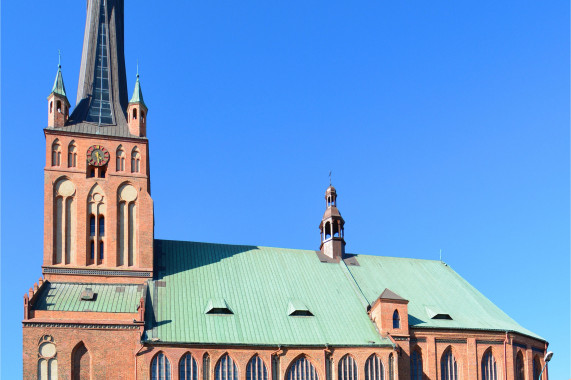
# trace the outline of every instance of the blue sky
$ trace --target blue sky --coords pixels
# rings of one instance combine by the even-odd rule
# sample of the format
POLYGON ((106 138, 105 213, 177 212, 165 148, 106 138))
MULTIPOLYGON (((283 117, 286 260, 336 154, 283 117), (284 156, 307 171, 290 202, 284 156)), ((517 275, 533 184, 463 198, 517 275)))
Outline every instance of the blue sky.
MULTIPOLYGON (((323 197, 330 169, 339 195, 339 207, 346 221, 347 250, 355 253, 437 259, 442 248, 443 260, 523 326, 546 338, 555 354, 549 371, 552 379, 570 379, 569 264, 569 4, 565 2, 338 2, 178 2, 126 1, 125 40, 130 92, 134 84, 137 59, 147 106, 157 238, 319 249, 318 226, 325 206, 323 197)), ((59 2, 2 2, 2 374, 7 378, 21 378, 21 324, 24 292, 41 276, 43 225, 43 178, 46 101, 57 70, 57 50, 62 49, 64 78, 71 103, 75 102, 85 18, 85 1, 63 0, 59 2)))

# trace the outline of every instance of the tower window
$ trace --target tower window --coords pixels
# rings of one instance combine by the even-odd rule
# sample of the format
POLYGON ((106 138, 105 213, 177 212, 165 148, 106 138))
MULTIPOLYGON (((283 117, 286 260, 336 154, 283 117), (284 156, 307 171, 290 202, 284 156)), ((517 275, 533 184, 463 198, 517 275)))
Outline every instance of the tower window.
POLYGON ((125 153, 121 146, 119 146, 116 153, 117 159, 116 166, 116 170, 119 171, 124 171, 125 169, 125 153))
POLYGON ((393 328, 395 329, 399 329, 400 327, 400 318, 399 314, 397 310, 395 310, 393 314, 393 328))
POLYGON ((61 105, 61 101, 59 99, 56 104, 57 104, 57 109, 58 113, 61 113, 62 111, 61 105))
POLYGON ((134 173, 139 173, 140 171, 140 154, 137 148, 135 147, 132 152, 131 167, 131 172, 134 173))
POLYGON ((53 111, 53 101, 50 101, 50 110, 49 108, 50 115, 53 111))
POLYGON ((90 236, 95 236, 95 232, 96 226, 95 217, 96 216, 92 215, 90 217, 90 236))
POLYGON ((95 258, 95 249, 94 242, 95 241, 91 240, 90 245, 90 256, 91 260, 94 260, 95 258))
POLYGON ((56 139, 52 145, 52 166, 60 166, 61 162, 61 147, 58 139, 56 139))
POLYGON ((72 141, 69 146, 68 149, 68 167, 76 167, 77 165, 77 149, 73 141, 72 141))
POLYGON ((135 108, 134 107, 132 115, 132 119, 135 120, 137 119, 137 109, 135 108))
POLYGON ((101 260, 101 262, 104 258, 104 243, 105 242, 101 241, 99 243, 99 260, 101 260))
POLYGON ((103 215, 99 216, 99 236, 104 236, 105 234, 105 220, 103 215))
POLYGON ((145 114, 143 110, 142 112, 141 110, 140 115, 141 122, 144 122, 145 114))

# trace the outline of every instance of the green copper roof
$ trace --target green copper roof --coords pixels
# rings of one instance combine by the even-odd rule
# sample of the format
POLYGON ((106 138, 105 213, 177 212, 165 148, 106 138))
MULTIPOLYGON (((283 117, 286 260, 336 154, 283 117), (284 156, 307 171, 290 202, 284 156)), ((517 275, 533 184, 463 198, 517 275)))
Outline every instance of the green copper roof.
POLYGON ((356 295, 349 274, 341 270, 339 263, 321 263, 315 251, 308 251, 250 246, 242 246, 155 240, 155 260, 156 280, 150 282, 149 289, 150 302, 147 306, 147 324, 146 339, 159 338, 162 342, 183 343, 215 343, 261 345, 353 345, 357 346, 382 345, 391 345, 390 340, 381 337, 367 315, 366 308, 356 295), (289 316, 292 307, 308 309, 314 316, 289 316), (233 314, 208 314, 204 312, 215 307, 228 307, 233 314))
POLYGON ((72 311, 85 312, 89 311, 98 312, 121 313, 136 313, 139 302, 144 293, 144 286, 140 285, 126 284, 92 284, 70 283, 48 282, 43 286, 38 299, 33 306, 34 310, 63 311, 72 311), (82 300, 82 293, 89 287, 95 294, 94 300, 82 300))
POLYGON ((418 328, 477 329, 511 331, 542 339, 514 321, 449 267, 439 261, 358 255, 353 256, 347 262, 331 263, 321 262, 315 251, 159 240, 155 240, 155 265, 156 277, 149 285, 146 322, 146 339, 158 338, 161 342, 180 343, 215 343, 258 345, 390 345, 389 340, 381 337, 368 317, 367 309, 386 288, 408 300, 409 324, 418 328), (232 314, 207 314, 208 309, 228 307, 232 314), (435 316, 447 314, 453 319, 431 319, 435 316), (289 316, 295 310, 303 311, 296 316, 289 316))
POLYGON ((520 325, 501 310, 447 265, 439 261, 376 256, 356 255, 355 257, 360 265, 348 267, 359 287, 369 303, 373 303, 384 289, 388 288, 409 301, 408 305, 409 325, 420 328, 482 329, 486 330, 515 331, 539 339, 543 339, 520 325), (434 316, 447 314, 453 319, 433 319, 434 316))
POLYGON ((66 92, 64 84, 62 72, 61 67, 61 65, 58 65, 58 69, 54 83, 52 90, 50 94, 50 95, 54 93, 60 95, 64 97, 66 97, 66 92))
POLYGON ((144 102, 143 97, 142 91, 139 79, 139 74, 137 74, 137 77, 135 87, 133 94, 129 103, 132 104, 132 103, 136 103, 140 104, 146 108, 147 108, 144 102))

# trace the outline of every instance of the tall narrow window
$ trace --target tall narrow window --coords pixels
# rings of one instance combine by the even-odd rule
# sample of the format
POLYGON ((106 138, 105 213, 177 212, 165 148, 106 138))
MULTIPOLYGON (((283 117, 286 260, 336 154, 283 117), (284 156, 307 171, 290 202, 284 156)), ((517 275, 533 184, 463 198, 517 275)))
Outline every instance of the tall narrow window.
POLYGON ((286 380, 318 380, 318 375, 316 370, 312 363, 305 357, 299 357, 290 367, 286 376, 286 380))
POLYGON ((82 380, 91 378, 91 360, 89 352, 83 343, 81 341, 74 349, 72 353, 72 380, 82 380))
POLYGON ((266 368, 265 364, 261 358, 257 355, 253 356, 248 363, 246 371, 246 380, 268 380, 267 368, 266 368))
POLYGON ((455 358, 453 354, 451 349, 448 349, 443 355, 441 361, 441 380, 458 380, 458 366, 455 358))
POLYGON ((104 236, 105 234, 105 220, 103 215, 100 215, 99 218, 99 236, 104 236))
POLYGON ((205 353, 203 356, 203 380, 210 380, 210 357, 208 353, 205 353))
POLYGON ((94 261, 95 257, 95 244, 93 240, 91 240, 90 245, 90 257, 91 261, 94 261))
POLYGON ((137 148, 135 147, 132 152, 131 161, 131 172, 135 173, 139 173, 140 171, 140 159, 141 157, 139 152, 137 148))
POLYGON ((52 145, 52 166, 60 166, 61 164, 61 146, 58 139, 55 139, 52 145))
POLYGON ((525 380, 525 373, 523 356, 521 351, 518 353, 516 357, 515 378, 517 380, 525 380))
POLYGON ((338 367, 338 380, 358 380, 358 371, 357 367, 356 362, 353 357, 349 355, 344 355, 339 362, 338 367))
POLYGON ((367 360, 365 364, 365 380, 384 380, 384 366, 382 362, 378 356, 375 354, 370 356, 367 360))
POLYGON ((159 352, 153 359, 151 365, 151 380, 171 380, 171 372, 170 363, 168 359, 163 352, 159 352))
POLYGON ((198 368, 197 363, 193 356, 189 353, 186 353, 181 359, 179 365, 179 380, 198 380, 198 368))
POLYGON ((124 171, 125 169, 125 152, 122 147, 123 146, 119 146, 116 153, 117 160, 116 165, 116 169, 119 173, 119 171, 124 171))
POLYGON ((495 359, 492 353, 489 349, 484 356, 482 362, 482 380, 498 380, 497 373, 497 367, 495 359))
POLYGON ((75 245, 76 217, 75 186, 69 179, 61 179, 56 182, 54 189, 54 225, 53 233, 54 251, 53 264, 70 264, 75 254, 75 245))
POLYGON ((90 236, 95 236, 96 232, 96 224, 95 217, 96 216, 92 215, 90 217, 90 236))
POLYGON ((75 145, 74 141, 73 141, 69 144, 68 149, 68 167, 76 167, 77 165, 77 148, 75 145))
POLYGON ((391 352, 391 354, 389 354, 388 365, 389 369, 388 367, 389 380, 393 380, 395 379, 394 368, 394 356, 391 352))
POLYGON ((421 380, 423 379, 422 374, 423 374, 422 363, 422 356, 418 349, 412 352, 411 359, 411 380, 421 380))
POLYGON ((215 380, 238 380, 238 368, 236 364, 232 358, 226 353, 217 363, 215 369, 215 380))
POLYGON ((393 329, 399 329, 400 327, 400 318, 399 314, 397 310, 394 310, 393 317, 393 329))
POLYGON ((105 234, 105 213, 106 211, 105 196, 102 189, 99 184, 95 184, 90 190, 87 201, 88 201, 87 208, 90 215, 90 228, 89 235, 90 245, 92 248, 90 252, 90 263, 95 264, 102 264, 104 258, 105 242, 104 238, 105 234))
POLYGON ((105 242, 101 241, 99 243, 99 258, 100 262, 102 262, 104 258, 104 243, 105 242))
POLYGON ((37 378, 40 380, 58 380, 58 364, 56 356, 57 352, 53 337, 46 335, 41 338, 40 343, 38 349, 38 369, 37 378))
POLYGON ((272 355, 272 380, 280 380, 280 359, 279 355, 272 355))

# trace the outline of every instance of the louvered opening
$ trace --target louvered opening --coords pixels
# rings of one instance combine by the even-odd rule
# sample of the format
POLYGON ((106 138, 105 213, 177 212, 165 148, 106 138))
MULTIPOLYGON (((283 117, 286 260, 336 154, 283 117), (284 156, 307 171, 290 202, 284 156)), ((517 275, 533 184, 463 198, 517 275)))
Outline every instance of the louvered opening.
POLYGON ((229 307, 227 302, 222 298, 217 299, 210 299, 207 305, 205 310, 205 314, 214 315, 230 315, 234 314, 230 307, 229 307))
POLYGON ((299 300, 290 300, 289 304, 288 305, 288 315, 291 316, 303 316, 308 317, 313 316, 313 314, 305 304, 299 300))

